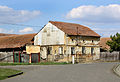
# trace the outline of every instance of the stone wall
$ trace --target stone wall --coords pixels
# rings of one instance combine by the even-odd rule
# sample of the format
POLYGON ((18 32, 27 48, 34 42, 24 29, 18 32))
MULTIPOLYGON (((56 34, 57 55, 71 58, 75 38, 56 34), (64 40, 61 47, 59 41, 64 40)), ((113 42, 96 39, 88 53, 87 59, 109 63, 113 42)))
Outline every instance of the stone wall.
POLYGON ((85 59, 86 57, 89 61, 89 58, 91 60, 95 60, 99 59, 100 55, 100 50, 99 46, 84 46, 85 48, 85 52, 83 55, 82 50, 82 46, 72 46, 68 45, 70 46, 60 45, 55 45, 57 46, 53 45, 55 46, 48 46, 44 47, 46 46, 42 47, 41 48, 41 52, 40 50, 41 54, 41 57, 43 57, 43 59, 47 59, 48 57, 49 62, 51 60, 52 61, 56 60, 60 61, 58 60, 63 61, 67 61, 68 59, 71 60, 71 58, 70 58, 72 54, 71 52, 71 48, 74 47, 74 55, 79 54, 77 55, 84 56, 85 59), (91 48, 94 48, 93 54, 91 54, 91 48), (48 48, 51 48, 51 50, 48 55, 48 48), (62 51, 59 49, 62 48, 62 51))
POLYGON ((13 62, 13 52, 0 52, 0 62, 13 62))

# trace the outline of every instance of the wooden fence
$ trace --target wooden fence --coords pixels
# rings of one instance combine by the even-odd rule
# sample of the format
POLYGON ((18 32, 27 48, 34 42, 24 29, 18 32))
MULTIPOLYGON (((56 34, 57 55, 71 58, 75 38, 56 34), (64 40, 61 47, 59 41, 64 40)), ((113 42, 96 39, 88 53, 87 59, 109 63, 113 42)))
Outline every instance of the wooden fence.
POLYGON ((100 55, 100 60, 103 61, 120 61, 120 52, 111 52, 113 53, 107 52, 101 52, 100 55))

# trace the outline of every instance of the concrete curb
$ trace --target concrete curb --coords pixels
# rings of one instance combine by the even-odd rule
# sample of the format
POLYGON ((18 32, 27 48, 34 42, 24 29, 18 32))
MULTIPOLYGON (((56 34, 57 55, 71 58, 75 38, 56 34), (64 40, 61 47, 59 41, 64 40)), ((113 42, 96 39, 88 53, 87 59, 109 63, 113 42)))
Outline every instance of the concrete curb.
POLYGON ((10 78, 16 76, 23 74, 23 72, 19 72, 19 73, 8 76, 6 77, 10 78))
POLYGON ((113 66, 113 72, 120 77, 120 64, 118 66, 117 64, 114 68, 113 66))

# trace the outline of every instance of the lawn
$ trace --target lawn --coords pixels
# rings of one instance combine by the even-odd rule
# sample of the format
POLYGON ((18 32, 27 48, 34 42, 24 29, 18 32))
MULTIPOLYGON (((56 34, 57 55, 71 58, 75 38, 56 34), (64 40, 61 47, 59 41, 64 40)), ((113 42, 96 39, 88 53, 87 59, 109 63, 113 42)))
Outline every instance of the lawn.
POLYGON ((0 66, 8 66, 9 65, 11 66, 14 65, 12 66, 17 65, 62 65, 69 64, 71 63, 61 62, 41 62, 39 63, 0 63, 0 66))
POLYGON ((19 73, 20 72, 22 71, 10 69, 2 68, 0 68, 0 80, 2 80, 8 78, 8 76, 19 73))

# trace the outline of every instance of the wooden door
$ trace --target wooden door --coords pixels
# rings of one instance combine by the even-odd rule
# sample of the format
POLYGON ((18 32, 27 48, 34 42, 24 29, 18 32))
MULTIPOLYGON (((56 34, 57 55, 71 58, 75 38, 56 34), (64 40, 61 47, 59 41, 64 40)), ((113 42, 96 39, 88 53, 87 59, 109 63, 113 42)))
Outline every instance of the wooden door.
POLYGON ((31 56, 31 63, 38 63, 39 61, 39 54, 37 53, 32 53, 31 56))

